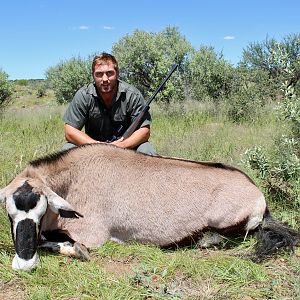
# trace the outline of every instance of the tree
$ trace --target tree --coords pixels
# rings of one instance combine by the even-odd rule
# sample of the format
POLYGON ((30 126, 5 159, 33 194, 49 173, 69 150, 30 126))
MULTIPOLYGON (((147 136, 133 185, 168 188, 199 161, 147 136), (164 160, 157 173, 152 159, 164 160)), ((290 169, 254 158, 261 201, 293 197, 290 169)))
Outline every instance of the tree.
MULTIPOLYGON (((169 27, 158 33, 149 33, 141 30, 137 30, 131 35, 127 35, 119 40, 113 47, 112 52, 119 61, 120 69, 120 75, 122 79, 136 86, 146 96, 150 96, 157 87, 161 81, 166 75, 173 63, 178 63, 183 69, 186 63, 186 60, 191 51, 192 47, 180 33, 176 27, 169 27)), ((172 76, 161 93, 157 96, 157 100, 169 103, 172 100, 182 100, 184 97, 184 82, 179 72, 175 72, 172 76)))
POLYGON ((9 81, 8 78, 8 74, 0 68, 0 109, 1 109, 9 102, 11 94, 12 94, 12 85, 9 81))
POLYGON ((48 69, 46 73, 46 76, 50 83, 54 91, 58 103, 63 103, 70 102, 78 89, 84 85, 89 83, 92 79, 91 70, 91 60, 90 58, 86 60, 79 57, 80 58, 72 58, 69 60, 62 62, 55 66, 48 69))
MULTIPOLYGON (((283 93, 283 100, 278 104, 277 111, 277 115, 280 121, 284 122, 289 129, 275 144, 274 152, 270 158, 261 147, 255 147, 246 151, 246 163, 253 169, 258 171, 260 176, 264 181, 268 191, 273 198, 291 204, 298 209, 300 205, 300 152, 299 148, 300 142, 300 97, 295 94, 295 90, 287 80, 281 84, 281 89, 283 93)), ((281 62, 284 69, 282 70, 283 74, 295 74, 295 65, 287 63, 289 60, 284 51, 278 54, 278 60, 281 62)))
POLYGON ((193 98, 198 100, 211 99, 216 103, 221 96, 228 96, 231 90, 232 86, 233 72, 234 68, 230 64, 226 62, 222 55, 223 54, 217 54, 212 47, 203 46, 198 50, 193 52, 190 59, 188 63, 189 77, 189 82, 191 86, 191 92, 193 98))
POLYGON ((287 81, 287 86, 295 87, 299 87, 300 73, 300 34, 292 34, 286 36, 280 43, 274 39, 265 38, 267 39, 265 41, 252 43, 243 50, 243 58, 242 62, 246 64, 251 69, 259 69, 266 70, 271 78, 277 82, 279 87, 284 81, 287 81), (284 72, 287 67, 294 71, 290 73, 284 72))

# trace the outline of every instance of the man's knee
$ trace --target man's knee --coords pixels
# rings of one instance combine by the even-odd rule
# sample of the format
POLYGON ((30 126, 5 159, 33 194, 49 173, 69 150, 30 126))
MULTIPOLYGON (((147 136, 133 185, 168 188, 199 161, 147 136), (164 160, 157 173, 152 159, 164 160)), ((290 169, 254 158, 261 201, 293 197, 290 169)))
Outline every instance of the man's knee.
POLYGON ((75 144, 69 143, 65 143, 62 148, 61 150, 63 151, 71 149, 77 147, 75 144))
POLYGON ((146 142, 141 144, 137 147, 136 151, 139 152, 143 153, 148 155, 157 156, 157 154, 154 148, 151 144, 150 142, 146 142))

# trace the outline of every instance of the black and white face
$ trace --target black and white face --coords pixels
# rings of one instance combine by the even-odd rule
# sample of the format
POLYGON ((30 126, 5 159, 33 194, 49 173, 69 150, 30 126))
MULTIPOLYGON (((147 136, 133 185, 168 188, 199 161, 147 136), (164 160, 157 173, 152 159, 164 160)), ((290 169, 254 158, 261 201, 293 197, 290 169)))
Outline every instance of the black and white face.
POLYGON ((12 269, 19 270, 29 271, 37 267, 39 263, 39 259, 37 251, 41 227, 43 218, 47 212, 47 207, 58 216, 59 215, 64 218, 76 218, 83 217, 81 214, 74 210, 72 206, 65 200, 40 181, 29 177, 20 179, 18 177, 6 187, 0 190, 0 204, 5 203, 7 212, 11 223, 11 230, 16 252, 16 254, 12 262, 12 269))
POLYGON ((11 223, 11 229, 15 247, 16 253, 12 263, 12 268, 18 270, 20 269, 28 271, 34 268, 38 265, 39 261, 37 250, 39 235, 40 233, 41 221, 46 212, 48 204, 45 196, 34 192, 32 186, 25 181, 16 191, 7 197, 6 202, 6 207, 11 223))

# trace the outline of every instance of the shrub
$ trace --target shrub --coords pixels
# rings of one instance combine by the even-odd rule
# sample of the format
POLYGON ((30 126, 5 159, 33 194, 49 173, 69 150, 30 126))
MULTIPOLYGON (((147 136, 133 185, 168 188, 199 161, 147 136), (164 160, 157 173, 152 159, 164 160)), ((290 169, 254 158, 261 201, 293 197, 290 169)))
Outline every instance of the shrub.
POLYGON ((70 102, 78 89, 84 85, 89 83, 92 79, 91 70, 91 62, 88 58, 87 60, 79 58, 70 58, 72 59, 60 63, 54 67, 50 67, 46 72, 46 76, 50 83, 50 84, 54 91, 58 103, 63 103, 70 102))
POLYGON ((29 82, 29 80, 24 79, 21 79, 13 81, 16 83, 14 84, 17 84, 19 86, 28 86, 29 82))
POLYGON ((9 102, 11 94, 12 94, 12 85, 9 81, 8 78, 8 74, 1 69, 0 70, 0 109, 1 109, 9 102))
POLYGON ((268 192, 274 199, 299 207, 300 205, 300 136, 299 132, 300 120, 300 98, 295 95, 292 87, 287 87, 285 93, 285 97, 278 107, 278 114, 281 120, 285 122, 291 130, 290 130, 275 143, 274 155, 268 157, 265 152, 261 147, 256 147, 246 150, 245 163, 251 168, 258 171, 259 177, 263 179, 268 192))
POLYGON ((298 85, 300 77, 300 34, 291 34, 284 37, 282 41, 279 42, 274 39, 265 38, 267 39, 265 41, 258 43, 251 43, 247 48, 243 50, 243 61, 250 69, 259 69, 267 71, 270 77, 272 78, 279 88, 283 81, 287 81, 287 86, 296 87, 298 85), (286 67, 288 66, 288 73, 286 67))
POLYGON ((257 120, 261 113, 263 113, 263 107, 270 101, 275 98, 276 93, 267 72, 263 70, 253 70, 249 69, 243 65, 241 65, 234 70, 234 78, 230 95, 225 99, 227 115, 230 120, 237 123, 252 120, 252 121, 257 120))
POLYGON ((285 92, 285 96, 283 100, 279 103, 277 110, 280 118, 287 121, 291 123, 293 132, 296 138, 300 139, 300 96, 297 96, 295 92, 295 88, 291 86, 288 86, 285 92))
POLYGON ((263 106, 262 102, 262 98, 258 97, 258 95, 254 93, 252 89, 246 88, 240 88, 242 89, 235 93, 230 97, 225 100, 226 104, 226 108, 228 119, 234 122, 239 123, 246 121, 253 120, 257 119, 261 112, 262 112, 261 107, 263 106))
POLYGON ((226 62, 221 54, 217 54, 212 47, 201 47, 198 51, 194 51, 191 56, 188 62, 189 77, 189 81, 192 97, 195 100, 212 99, 216 105, 223 96, 227 97, 230 93, 232 88, 234 70, 233 66, 226 62))
POLYGON ((43 82, 42 82, 38 84, 36 94, 38 98, 42 98, 42 97, 46 96, 47 92, 47 88, 45 83, 43 82))
MULTIPOLYGON (((186 62, 186 56, 191 52, 191 46, 175 27, 168 27, 162 31, 157 33, 153 33, 137 30, 131 35, 127 35, 121 39, 113 47, 113 53, 119 61, 120 71, 120 77, 124 80, 134 85, 146 96, 151 96, 162 80, 167 74, 169 70, 174 63, 178 63, 183 67, 186 62)), ((185 96, 184 89, 184 80, 180 72, 175 72, 167 82, 162 92, 157 95, 156 100, 167 104, 172 100, 178 101, 183 100, 185 96)))

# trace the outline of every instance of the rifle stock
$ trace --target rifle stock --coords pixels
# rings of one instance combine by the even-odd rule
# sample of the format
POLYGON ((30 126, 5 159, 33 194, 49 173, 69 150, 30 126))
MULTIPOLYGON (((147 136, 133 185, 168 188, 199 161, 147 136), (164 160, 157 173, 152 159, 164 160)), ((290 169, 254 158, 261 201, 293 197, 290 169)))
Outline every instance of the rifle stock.
POLYGON ((151 97, 146 103, 142 110, 138 116, 135 120, 129 127, 126 131, 122 136, 125 139, 132 135, 132 134, 138 127, 141 123, 146 113, 150 108, 150 104, 159 92, 159 90, 160 92, 167 81, 171 76, 175 70, 178 66, 178 64, 174 64, 167 75, 163 80, 159 86, 155 91, 151 97))

